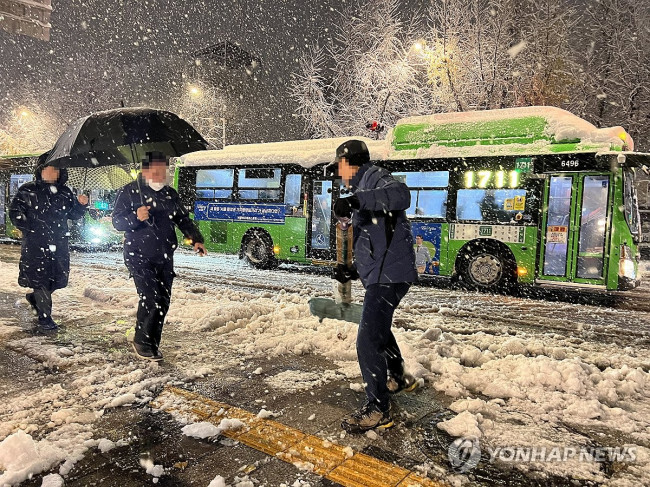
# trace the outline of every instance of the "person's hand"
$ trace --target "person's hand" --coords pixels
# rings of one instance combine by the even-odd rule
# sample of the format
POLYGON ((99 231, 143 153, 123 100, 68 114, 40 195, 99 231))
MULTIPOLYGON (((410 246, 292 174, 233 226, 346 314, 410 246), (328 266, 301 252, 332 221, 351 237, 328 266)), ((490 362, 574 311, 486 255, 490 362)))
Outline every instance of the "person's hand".
POLYGON ((81 194, 77 196, 79 203, 85 206, 88 205, 89 201, 89 200, 88 196, 84 194, 81 194))
POLYGON ((142 206, 137 209, 137 219, 144 222, 144 221, 148 220, 150 216, 149 211, 151 207, 149 206, 142 206))
POLYGON ((351 218, 353 209, 359 209, 359 201, 357 195, 353 195, 345 198, 339 198, 334 205, 334 213, 336 217, 341 218, 351 218))
POLYGON ((206 255, 207 255, 207 251, 204 245, 204 244, 196 242, 195 244, 194 242, 194 250, 202 257, 206 255))
POLYGON ((359 274, 355 268, 351 268, 344 264, 337 264, 332 273, 332 278, 343 284, 351 280, 355 280, 359 278, 359 274))

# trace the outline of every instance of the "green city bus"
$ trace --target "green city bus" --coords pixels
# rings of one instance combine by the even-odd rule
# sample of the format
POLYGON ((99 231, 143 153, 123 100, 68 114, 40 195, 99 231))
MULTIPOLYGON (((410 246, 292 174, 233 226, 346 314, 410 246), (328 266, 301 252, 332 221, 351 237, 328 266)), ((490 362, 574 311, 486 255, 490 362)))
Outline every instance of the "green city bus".
MULTIPOLYGON (((621 127, 600 129, 562 109, 550 107, 528 107, 500 110, 430 115, 400 120, 383 141, 365 139, 373 160, 409 186, 412 206, 407 210, 415 235, 421 235, 431 257, 423 270, 426 275, 460 278, 469 287, 489 290, 517 283, 622 291, 638 286, 640 226, 634 174, 650 162, 650 154, 633 152, 633 141, 621 127)), ((174 180, 182 200, 200 226, 208 248, 216 252, 237 253, 258 268, 271 268, 281 261, 331 265, 335 256, 333 202, 345 192, 328 169, 336 148, 345 138, 230 146, 224 150, 190 153, 177 160, 174 180)))

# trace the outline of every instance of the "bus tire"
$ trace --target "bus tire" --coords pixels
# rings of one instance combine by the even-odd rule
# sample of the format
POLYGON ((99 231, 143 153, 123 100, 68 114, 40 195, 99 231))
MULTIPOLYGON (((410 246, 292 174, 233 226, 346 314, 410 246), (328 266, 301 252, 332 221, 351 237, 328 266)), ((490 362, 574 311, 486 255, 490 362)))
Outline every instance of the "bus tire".
POLYGON ((273 242, 270 236, 266 231, 256 229, 246 233, 242 240, 242 253, 247 262, 254 267, 260 269, 271 269, 277 267, 278 263, 273 252, 273 242))
POLYGON ((511 251, 506 246, 483 239, 470 242, 459 254, 457 261, 457 271, 464 285, 470 289, 485 291, 508 290, 516 284, 516 261, 511 251))

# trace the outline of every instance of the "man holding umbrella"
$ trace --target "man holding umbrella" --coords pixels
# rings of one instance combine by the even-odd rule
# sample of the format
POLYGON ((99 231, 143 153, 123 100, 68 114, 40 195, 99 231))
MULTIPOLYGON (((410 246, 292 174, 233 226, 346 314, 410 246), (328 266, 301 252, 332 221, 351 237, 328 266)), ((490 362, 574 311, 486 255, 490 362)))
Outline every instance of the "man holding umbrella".
POLYGON ((162 152, 147 152, 142 162, 142 172, 134 182, 123 187, 117 195, 112 219, 115 229, 125 232, 124 253, 125 264, 134 280, 140 298, 133 346, 135 353, 141 358, 156 361, 163 360, 159 349, 164 319, 169 308, 173 278, 173 254, 178 245, 175 229, 176 225, 185 236, 193 242, 194 248, 201 256, 206 255, 203 237, 182 204, 176 191, 167 184, 169 161, 162 152))
POLYGON ((52 318, 52 294, 55 290, 65 288, 68 283, 70 259, 68 241, 69 232, 68 219, 76 220, 84 216, 89 198, 85 195, 74 196, 71 190, 66 185, 68 171, 45 164, 46 153, 40 157, 35 173, 35 180, 21 186, 10 204, 9 215, 12 222, 22 233, 22 245, 18 281, 20 286, 33 288, 33 292, 27 294, 26 298, 38 318, 39 327, 44 330, 55 331, 58 327, 52 318))

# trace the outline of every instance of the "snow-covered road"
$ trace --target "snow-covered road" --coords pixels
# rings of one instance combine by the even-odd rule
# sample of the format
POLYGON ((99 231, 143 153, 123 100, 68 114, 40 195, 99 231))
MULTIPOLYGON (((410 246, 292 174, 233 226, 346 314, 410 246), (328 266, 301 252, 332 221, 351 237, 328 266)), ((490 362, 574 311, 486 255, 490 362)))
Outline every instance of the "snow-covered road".
MULTIPOLYGON (((56 337, 33 335, 22 288, 16 286, 18 248, 3 245, 0 249, 0 373, 0 386, 4 399, 0 405, 0 486, 16 483, 35 473, 53 471, 73 479, 78 463, 112 446, 118 451, 135 440, 128 437, 111 437, 101 427, 102 419, 116 411, 145 405, 167 384, 194 387, 256 413, 263 408, 279 413, 277 420, 295 426, 287 397, 294 396, 296 403, 323 393, 329 385, 346 382, 352 407, 361 387, 355 349, 356 325, 330 320, 321 323, 309 314, 308 298, 331 295, 331 281, 323 271, 294 266, 272 271, 255 270, 233 256, 212 255, 202 259, 189 253, 177 252, 173 298, 163 338, 164 365, 137 362, 129 352, 124 334, 134 319, 137 298, 119 252, 73 254, 70 287, 54 294, 54 318, 64 326, 56 337), (238 386, 244 380, 251 392, 238 386)), ((456 289, 443 283, 440 287, 426 285, 413 287, 396 313, 396 335, 409 369, 426 382, 416 409, 399 396, 396 400, 402 408, 401 440, 391 436, 351 438, 330 427, 338 417, 313 432, 344 445, 373 445, 398 452, 408 440, 415 444, 430 433, 433 411, 439 419, 434 428, 442 438, 477 437, 483 448, 482 464, 489 462, 488 452, 510 447, 630 447, 635 456, 618 462, 588 461, 573 456, 557 461, 511 461, 497 455, 491 468, 504 473, 515 467, 526 483, 536 477, 595 485, 650 485, 650 288, 646 286, 622 298, 584 296, 562 292, 534 291, 535 298, 482 294, 456 289)), ((456 473, 447 462, 424 456, 415 459, 420 472, 456 483, 480 483, 471 471, 456 473)), ((171 465, 150 465, 141 469, 148 478, 180 482, 171 465)), ((261 485, 280 485, 253 473, 225 479, 230 485, 251 481, 261 485)), ((286 483, 316 481, 300 471, 286 483)), ((357 282, 352 289, 358 301, 364 292, 357 282)), ((318 405, 301 403, 300 407, 310 409, 318 416, 318 405)))

